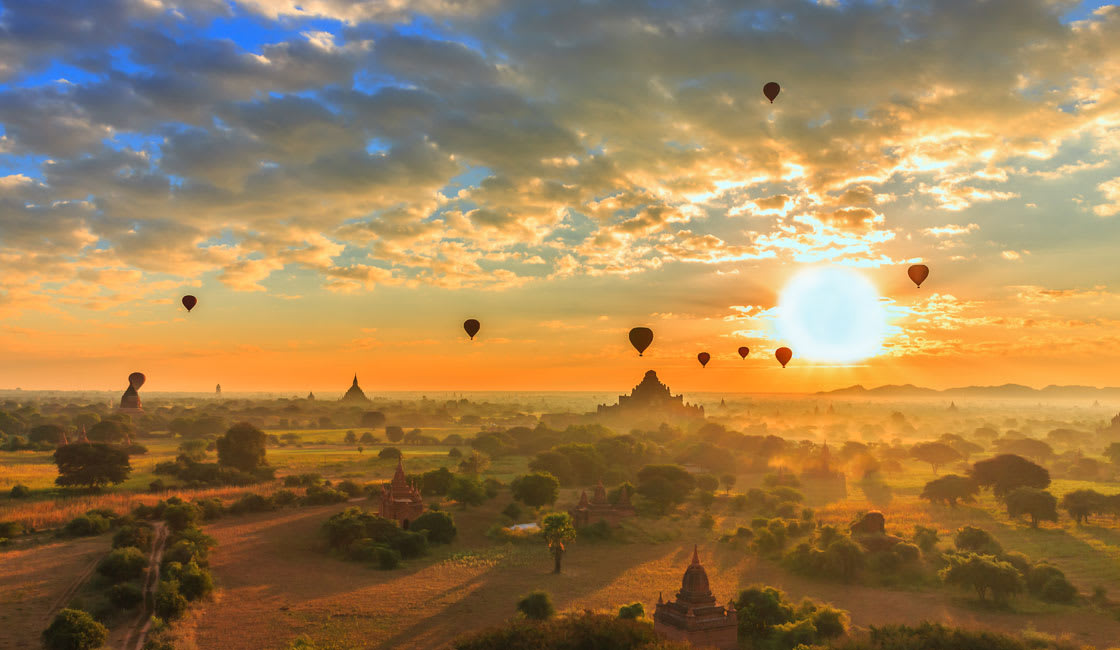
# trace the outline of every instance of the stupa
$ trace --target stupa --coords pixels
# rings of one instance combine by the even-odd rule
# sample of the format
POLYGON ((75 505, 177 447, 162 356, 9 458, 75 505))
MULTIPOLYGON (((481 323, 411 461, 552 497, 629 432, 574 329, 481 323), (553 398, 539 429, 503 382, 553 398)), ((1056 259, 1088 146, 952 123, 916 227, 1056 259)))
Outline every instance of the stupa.
POLYGON ((682 395, 672 395, 669 387, 659 381, 654 370, 648 370, 642 380, 632 391, 630 395, 620 395, 616 405, 600 405, 597 410, 597 414, 600 418, 619 419, 661 420, 704 419, 704 406, 684 403, 682 395))
POLYGON ((622 519, 635 515, 635 510, 631 503, 628 487, 622 486, 617 504, 611 504, 607 498, 606 489, 600 479, 594 490, 593 497, 589 499, 585 491, 582 492, 578 504, 569 511, 575 526, 582 527, 605 520, 610 526, 618 526, 622 519))
POLYGON ((141 401, 136 388, 131 383, 122 396, 119 405, 118 410, 127 413, 143 413, 141 401))
POLYGON ((695 546, 691 565, 684 572, 681 589, 673 601, 664 602, 660 593, 653 617, 655 632, 666 639, 688 643, 699 648, 714 648, 720 650, 738 650, 738 627, 737 614, 732 601, 726 608, 718 605, 710 589, 708 577, 698 557, 698 550, 695 546))
POLYGON ((351 386, 341 399, 342 402, 368 402, 370 401, 359 386, 356 374, 355 374, 351 386))
POLYGON ((399 458, 397 468, 391 482, 382 486, 378 516, 398 521, 402 528, 407 529, 411 521, 424 512, 424 505, 422 497, 416 486, 409 483, 403 468, 403 459, 399 458))

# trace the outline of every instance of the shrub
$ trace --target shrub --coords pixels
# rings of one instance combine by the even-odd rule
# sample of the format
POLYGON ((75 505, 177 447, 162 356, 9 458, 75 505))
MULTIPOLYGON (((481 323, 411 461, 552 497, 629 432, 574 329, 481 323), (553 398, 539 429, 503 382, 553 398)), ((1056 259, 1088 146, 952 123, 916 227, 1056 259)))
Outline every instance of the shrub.
POLYGON ((200 512, 202 519, 206 521, 211 521, 219 518, 226 513, 224 506, 220 500, 216 498, 207 498, 205 499, 199 499, 193 502, 200 512))
POLYGON ((345 492, 328 487, 314 486, 308 488, 305 497, 300 501, 305 505, 313 506, 320 505, 326 505, 345 502, 349 500, 349 496, 345 492))
POLYGON ((1068 580, 1063 577, 1055 577, 1045 583, 1039 593, 1039 597, 1043 600, 1048 602, 1063 603, 1072 603, 1077 596, 1077 589, 1068 580))
POLYGON ((109 589, 108 596, 111 603, 118 608, 127 610, 135 607, 141 603, 144 597, 141 588, 134 584, 130 583, 123 583, 114 585, 109 589))
POLYGON ((429 542, 447 544, 452 542, 457 534, 457 529, 451 516, 445 512, 428 511, 422 514, 410 523, 410 531, 425 532, 429 542))
POLYGON ((162 479, 157 479, 151 482, 150 481, 148 488, 149 492, 156 493, 162 492, 166 490, 166 485, 162 479))
POLYGON ((350 498, 361 496, 363 492, 362 487, 352 480, 343 480, 336 485, 335 489, 346 494, 350 498))
POLYGON ((152 529, 150 525, 138 523, 121 527, 113 537, 112 548, 134 547, 146 552, 151 549, 152 537, 152 529))
POLYGON ((641 619, 644 615, 644 605, 640 602, 636 602, 620 607, 618 616, 622 619, 641 619))
POLYGON ((379 459, 400 459, 402 455, 401 451, 395 447, 385 447, 379 451, 378 456, 379 459))
POLYGON ((933 528, 924 527, 919 525, 915 529, 912 539, 915 545, 919 547, 923 553, 930 553, 936 548, 939 538, 937 530, 933 528))
POLYGON ((698 523, 699 527, 705 529, 709 530, 713 528, 715 524, 715 520, 713 516, 708 512, 704 512, 699 518, 698 523))
POLYGON ((893 551, 899 558, 902 562, 906 563, 917 562, 921 556, 921 551, 917 545, 908 543, 899 543, 894 547, 893 551))
POLYGON ((522 514, 522 509, 516 502, 512 502, 501 511, 503 515, 515 521, 521 518, 522 514))
POLYGON ((178 581, 180 594, 189 601, 197 600, 210 594, 213 589, 213 583, 211 575, 207 570, 199 566, 195 560, 183 565, 177 565, 172 569, 169 565, 168 578, 178 581))
POLYGON ((5 538, 9 539, 18 535, 22 532, 23 528, 20 523, 12 521, 0 521, 0 538, 5 538))
POLYGON ((55 617, 49 626, 42 634, 41 638, 43 646, 48 650, 93 650, 102 646, 108 640, 108 631, 106 627, 96 621, 86 612, 74 609, 63 609, 55 617))
POLYGON ((98 535, 108 531, 110 527, 110 521, 107 519, 98 515, 90 515, 80 515, 69 521, 63 528, 63 535, 71 537, 98 535))
POLYGON ((250 513, 270 511, 275 508, 273 502, 268 498, 258 494, 249 493, 242 496, 229 507, 230 512, 237 515, 250 513))
POLYGON ((296 504, 299 500, 299 496, 294 492, 290 490, 283 489, 273 493, 271 500, 276 507, 288 507, 296 504))
POLYGON ((29 497, 32 491, 27 486, 20 484, 16 484, 11 489, 9 494, 11 498, 16 499, 29 497))
POLYGON ((148 562, 146 557, 140 549, 135 547, 122 547, 113 549, 106 557, 101 560, 97 566, 98 573, 115 583, 136 579, 141 575, 148 562))
POLYGON ((1002 602, 1012 595, 1021 591, 1023 587, 1021 575, 1010 563, 998 560, 989 555, 978 555, 974 553, 946 555, 949 565, 940 571, 939 575, 946 584, 954 584, 975 590, 980 600, 985 600, 987 594, 991 593, 997 602, 1002 602))
POLYGON ((534 591, 522 597, 517 604, 517 610, 527 618, 533 620, 546 620, 552 617, 555 613, 555 609, 548 594, 542 591, 534 591))
POLYGON ((959 551, 993 555, 1002 555, 1002 546, 987 531, 971 526, 963 526, 954 537, 954 544, 959 551))
POLYGON ((188 600, 180 593, 178 581, 170 580, 161 580, 157 588, 154 601, 154 609, 156 616, 166 621, 178 619, 184 614, 188 606, 188 600))
POLYGON ((200 516, 200 511, 195 505, 184 503, 182 504, 169 506, 164 510, 163 517, 167 523, 170 530, 177 532, 189 528, 194 527, 200 516))

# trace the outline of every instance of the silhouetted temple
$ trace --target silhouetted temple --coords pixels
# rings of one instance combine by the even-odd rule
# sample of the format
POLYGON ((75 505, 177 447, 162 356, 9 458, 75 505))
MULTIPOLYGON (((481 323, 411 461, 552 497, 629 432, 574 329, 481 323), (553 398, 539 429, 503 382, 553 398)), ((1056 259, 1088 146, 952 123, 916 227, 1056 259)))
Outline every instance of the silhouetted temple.
POLYGON ((356 374, 355 374, 352 385, 341 399, 340 401, 347 402, 366 402, 370 401, 359 386, 356 374))
POLYGON ((576 527, 582 527, 605 520, 610 526, 618 526, 622 519, 635 515, 635 510, 631 503, 629 491, 626 486, 622 486, 617 504, 612 504, 608 501, 606 490, 601 479, 595 487, 593 497, 589 500, 585 491, 582 492, 578 504, 569 511, 576 527))
POLYGON ((118 409, 125 412, 142 412, 142 407, 138 392, 134 386, 130 384, 122 396, 118 409))
POLYGON ((732 601, 726 608, 718 605, 710 589, 708 577, 698 558, 698 551, 694 546, 694 554, 690 565, 684 573, 681 590, 677 593, 674 601, 664 602, 660 593, 653 617, 655 631, 666 639, 688 643, 694 646, 722 650, 738 650, 738 631, 737 614, 732 601))
POLYGON ((419 490, 407 480, 403 467, 403 459, 399 459, 396 471, 390 483, 383 485, 378 513, 380 517, 397 520, 403 528, 407 529, 411 521, 424 512, 424 504, 419 490))
POLYGON ((703 406, 684 403, 682 395, 672 395, 669 387, 659 381, 654 370, 650 370, 645 373, 642 381, 633 389, 630 395, 620 395, 617 405, 599 405, 597 412, 598 416, 607 418, 672 419, 704 419, 704 410, 703 406))

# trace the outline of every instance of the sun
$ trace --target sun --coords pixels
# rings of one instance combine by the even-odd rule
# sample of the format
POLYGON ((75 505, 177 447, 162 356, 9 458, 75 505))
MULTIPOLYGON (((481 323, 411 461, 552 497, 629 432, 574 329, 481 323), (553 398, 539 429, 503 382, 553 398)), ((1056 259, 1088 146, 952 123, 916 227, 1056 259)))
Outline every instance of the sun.
POLYGON ((880 354, 887 329, 886 314, 876 288, 865 276, 850 268, 834 266, 808 268, 795 275, 780 293, 777 326, 783 341, 793 349, 795 357, 812 361, 843 362, 859 361, 880 354))

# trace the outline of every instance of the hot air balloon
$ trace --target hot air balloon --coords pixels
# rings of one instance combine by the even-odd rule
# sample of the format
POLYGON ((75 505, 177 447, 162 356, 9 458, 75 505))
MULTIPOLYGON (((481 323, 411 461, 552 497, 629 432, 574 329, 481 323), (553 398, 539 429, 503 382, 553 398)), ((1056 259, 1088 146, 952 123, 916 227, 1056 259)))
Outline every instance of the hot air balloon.
POLYGON ((920 288, 921 284, 926 280, 929 274, 929 268, 925 265, 914 265, 909 267, 908 273, 909 278, 915 283, 918 288, 920 288))
POLYGON ((197 303, 197 298, 192 295, 184 295, 181 300, 182 303, 189 313, 196 305, 197 303))
POLYGON ((763 90, 764 95, 769 99, 770 103, 773 103, 774 99, 777 97, 781 89, 779 84, 775 82, 769 82, 764 85, 763 90))
POLYGON ((783 368, 785 368, 787 363, 792 359, 792 350, 786 347, 781 347, 776 350, 775 355, 776 359, 780 362, 783 368))
POLYGON ((710 354, 706 352, 702 352, 697 355, 697 357, 702 367, 706 367, 706 365, 710 359, 710 354))
POLYGON ((745 346, 743 346, 738 348, 738 353, 740 354, 741 358, 745 359, 748 356, 749 352, 749 348, 745 346))
POLYGON ((640 357, 646 348, 647 349, 652 342, 653 338, 653 333, 651 329, 644 327, 637 327, 630 330, 629 335, 629 340, 634 348, 639 352, 640 357))
POLYGON ((472 341, 474 337, 479 331, 480 329, 480 324, 478 320, 474 319, 469 319, 464 322, 463 327, 466 332, 469 336, 472 341))
POLYGON ((146 377, 143 373, 137 372, 133 372, 128 376, 128 380, 131 387, 135 390, 139 390, 146 381, 146 377))

